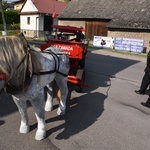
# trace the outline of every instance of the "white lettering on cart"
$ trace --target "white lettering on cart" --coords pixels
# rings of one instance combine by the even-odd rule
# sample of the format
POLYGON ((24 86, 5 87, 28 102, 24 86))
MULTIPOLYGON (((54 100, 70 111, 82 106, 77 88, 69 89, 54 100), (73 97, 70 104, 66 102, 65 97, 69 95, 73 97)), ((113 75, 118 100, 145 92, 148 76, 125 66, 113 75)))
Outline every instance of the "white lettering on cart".
POLYGON ((69 46, 57 45, 53 45, 56 46, 56 47, 61 49, 64 50, 73 51, 73 47, 69 46))

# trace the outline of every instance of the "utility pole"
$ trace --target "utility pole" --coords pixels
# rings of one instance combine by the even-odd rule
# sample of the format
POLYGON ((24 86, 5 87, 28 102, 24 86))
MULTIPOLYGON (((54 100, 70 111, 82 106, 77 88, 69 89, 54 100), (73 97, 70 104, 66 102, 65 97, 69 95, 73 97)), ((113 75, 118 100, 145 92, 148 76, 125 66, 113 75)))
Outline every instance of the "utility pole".
POLYGON ((4 35, 7 35, 7 28, 4 14, 4 10, 2 4, 2 0, 0 0, 0 6, 2 18, 4 29, 4 35))

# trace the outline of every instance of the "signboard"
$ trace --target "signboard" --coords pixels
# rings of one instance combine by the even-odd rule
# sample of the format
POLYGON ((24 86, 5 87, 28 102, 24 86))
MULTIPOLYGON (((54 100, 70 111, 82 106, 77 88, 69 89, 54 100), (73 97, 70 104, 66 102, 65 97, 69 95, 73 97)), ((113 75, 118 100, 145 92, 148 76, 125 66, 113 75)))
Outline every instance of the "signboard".
POLYGON ((114 38, 112 37, 96 36, 94 36, 93 45, 94 47, 105 48, 109 48, 113 49, 114 45, 114 38))
POLYGON ((127 51, 132 52, 142 53, 144 49, 144 40, 135 39, 123 38, 115 38, 114 41, 114 49, 119 50, 127 51))

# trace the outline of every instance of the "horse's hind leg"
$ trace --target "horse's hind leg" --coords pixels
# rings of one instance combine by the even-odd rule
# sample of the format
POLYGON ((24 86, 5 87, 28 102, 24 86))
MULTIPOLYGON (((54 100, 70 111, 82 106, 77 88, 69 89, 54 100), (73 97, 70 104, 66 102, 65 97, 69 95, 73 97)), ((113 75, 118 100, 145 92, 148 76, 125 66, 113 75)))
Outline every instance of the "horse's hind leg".
POLYGON ((53 107, 53 90, 52 85, 53 87, 53 82, 49 84, 45 87, 46 93, 46 97, 47 95, 45 106, 45 111, 52 111, 53 107))
POLYGON ((57 113, 58 115, 62 115, 65 114, 66 108, 66 102, 68 94, 68 88, 67 81, 67 77, 61 75, 57 75, 56 79, 55 79, 58 86, 60 90, 60 93, 58 91, 59 96, 60 94, 59 99, 61 99, 59 101, 59 105, 57 113))
POLYGON ((34 107, 35 113, 37 120, 38 124, 38 128, 36 132, 35 139, 37 140, 41 140, 45 138, 46 137, 45 122, 45 117, 44 102, 44 90, 45 89, 41 90, 38 96, 39 97, 34 98, 36 99, 30 100, 30 101, 33 107, 34 107))
POLYGON ((28 133, 29 132, 28 117, 27 110, 27 106, 26 101, 22 101, 17 98, 13 96, 13 99, 17 106, 21 116, 21 122, 20 129, 20 133, 28 133))

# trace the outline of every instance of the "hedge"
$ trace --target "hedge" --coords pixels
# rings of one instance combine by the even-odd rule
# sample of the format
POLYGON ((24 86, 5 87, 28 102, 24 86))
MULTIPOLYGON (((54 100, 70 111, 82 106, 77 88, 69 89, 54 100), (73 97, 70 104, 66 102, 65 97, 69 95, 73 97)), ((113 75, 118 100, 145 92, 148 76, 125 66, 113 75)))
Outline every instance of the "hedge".
MULTIPOLYGON (((4 12, 6 23, 7 24, 14 24, 12 23, 19 24, 20 22, 20 16, 17 11, 13 10, 9 10, 4 12)), ((0 24, 3 24, 2 17, 0 17, 0 24)), ((0 16, 3 16, 1 14, 1 10, 0 12, 0 16)))

